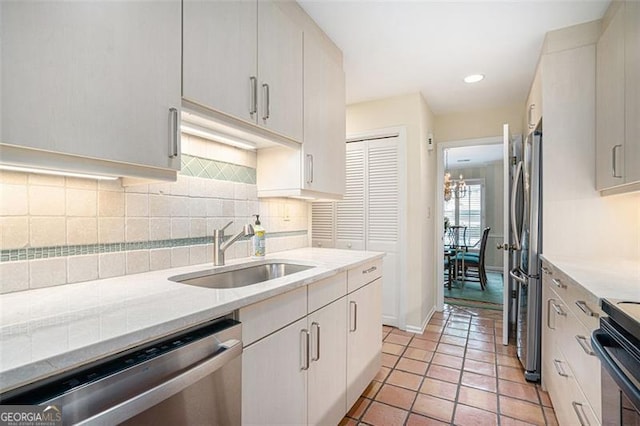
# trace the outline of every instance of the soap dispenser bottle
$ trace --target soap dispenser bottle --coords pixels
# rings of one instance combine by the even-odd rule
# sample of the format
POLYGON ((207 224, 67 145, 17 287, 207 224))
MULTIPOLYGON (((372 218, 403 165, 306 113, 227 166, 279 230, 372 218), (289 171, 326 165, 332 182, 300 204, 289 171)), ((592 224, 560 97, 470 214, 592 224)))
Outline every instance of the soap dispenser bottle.
POLYGON ((259 219, 259 215, 254 215, 256 218, 254 226, 253 247, 253 251, 252 255, 255 257, 264 257, 266 252, 265 247, 265 236, 266 232, 259 219))

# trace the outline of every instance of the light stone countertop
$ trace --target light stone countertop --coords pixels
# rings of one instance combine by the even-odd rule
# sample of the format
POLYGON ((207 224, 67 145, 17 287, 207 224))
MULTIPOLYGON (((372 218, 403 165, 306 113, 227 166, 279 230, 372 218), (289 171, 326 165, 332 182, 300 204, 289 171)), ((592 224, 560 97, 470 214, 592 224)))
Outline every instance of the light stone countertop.
MULTIPOLYGON (((119 277, 0 295, 0 393, 159 338, 198 324, 230 313, 237 309, 353 268, 368 261, 383 257, 384 253, 333 249, 303 248, 267 255, 266 260, 283 260, 316 266, 305 271, 257 284, 233 289, 209 289, 168 281, 168 277, 213 268, 211 263, 163 270, 119 277)), ((255 260, 248 258, 229 261, 226 266, 250 263, 255 260)))
POLYGON ((640 262, 631 260, 611 259, 580 259, 568 257, 543 254, 542 259, 547 261, 570 277, 599 299, 609 298, 640 302, 640 262))

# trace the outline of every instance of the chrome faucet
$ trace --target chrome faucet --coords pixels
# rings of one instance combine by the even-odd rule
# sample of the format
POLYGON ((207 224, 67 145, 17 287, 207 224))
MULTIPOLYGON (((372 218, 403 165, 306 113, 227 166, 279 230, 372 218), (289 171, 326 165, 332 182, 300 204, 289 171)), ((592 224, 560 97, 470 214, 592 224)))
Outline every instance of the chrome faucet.
POLYGON ((240 238, 246 236, 254 236, 254 231, 252 224, 245 224, 241 231, 231 237, 228 241, 224 241, 224 230, 234 222, 232 220, 221 229, 214 230, 214 266, 222 266, 225 264, 224 257, 225 251, 240 238))

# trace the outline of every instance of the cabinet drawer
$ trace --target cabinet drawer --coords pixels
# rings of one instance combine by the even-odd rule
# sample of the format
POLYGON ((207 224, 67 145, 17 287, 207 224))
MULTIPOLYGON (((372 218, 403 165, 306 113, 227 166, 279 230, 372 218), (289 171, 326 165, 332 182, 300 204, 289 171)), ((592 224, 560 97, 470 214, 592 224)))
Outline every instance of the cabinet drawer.
POLYGON ((550 281, 555 292, 565 303, 567 307, 587 329, 594 330, 599 327, 599 318, 603 313, 599 307, 599 299, 589 292, 564 273, 548 263, 544 261, 543 268, 543 273, 550 281))
POLYGON ((545 385, 550 395, 559 424, 564 425, 600 425, 600 417, 596 414, 592 408, 575 378, 567 360, 561 350, 556 347, 552 351, 554 356, 543 359, 542 371, 545 378, 545 385))
POLYGON ((348 292, 350 293, 382 276, 382 260, 380 259, 374 261, 368 262, 348 271, 348 276, 347 280, 348 286, 348 292))
POLYGON ((590 342, 591 330, 588 330, 584 325, 577 321, 570 312, 567 316, 560 333, 560 340, 556 343, 569 361, 569 365, 579 386, 587 398, 595 413, 600 419, 601 411, 601 387, 600 362, 593 352, 590 342))
POLYGON ((293 322, 307 315, 307 287, 302 287, 280 295, 276 296, 243 308, 239 309, 239 321, 243 323, 243 342, 245 347, 256 341, 293 322))
POLYGON ((308 286, 308 313, 311 313, 346 295, 347 285, 347 275, 345 271, 335 276, 313 283, 308 286))

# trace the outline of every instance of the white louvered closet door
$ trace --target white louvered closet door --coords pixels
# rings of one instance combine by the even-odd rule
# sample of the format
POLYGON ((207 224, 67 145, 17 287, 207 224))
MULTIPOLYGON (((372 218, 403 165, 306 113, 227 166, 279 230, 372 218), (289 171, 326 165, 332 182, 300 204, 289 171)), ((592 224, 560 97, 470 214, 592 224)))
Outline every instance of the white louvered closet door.
POLYGON ((367 173, 366 178, 366 246, 366 250, 386 252, 383 262, 383 302, 382 307, 383 323, 397 326, 399 317, 400 271, 400 250, 401 210, 405 202, 404 192, 406 185, 402 185, 401 148, 397 137, 367 141, 366 154, 367 173))
POLYGON ((365 142, 355 142, 347 144, 346 151, 346 165, 345 194, 343 200, 336 202, 336 231, 335 235, 336 243, 336 248, 348 249, 365 250, 365 198, 366 194, 365 189, 365 175, 366 171, 365 162, 365 142))

